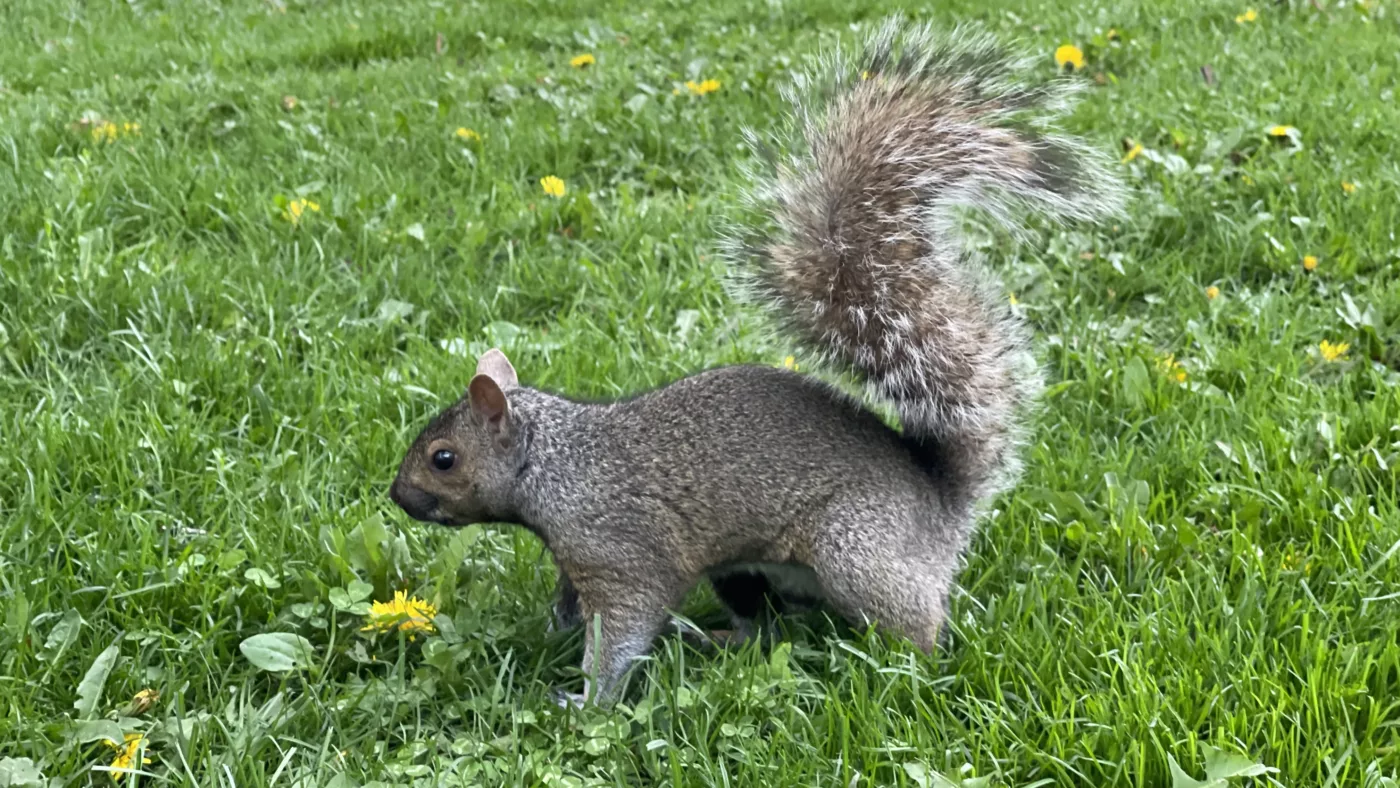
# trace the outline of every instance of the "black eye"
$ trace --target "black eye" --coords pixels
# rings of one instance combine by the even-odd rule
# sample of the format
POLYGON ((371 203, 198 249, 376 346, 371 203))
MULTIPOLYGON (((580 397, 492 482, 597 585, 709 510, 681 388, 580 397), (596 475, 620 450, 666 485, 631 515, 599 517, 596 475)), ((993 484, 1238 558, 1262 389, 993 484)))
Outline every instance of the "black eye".
POLYGON ((440 471, 448 471, 454 466, 456 458, 454 452, 447 450, 439 450, 433 454, 431 460, 433 467, 440 471))

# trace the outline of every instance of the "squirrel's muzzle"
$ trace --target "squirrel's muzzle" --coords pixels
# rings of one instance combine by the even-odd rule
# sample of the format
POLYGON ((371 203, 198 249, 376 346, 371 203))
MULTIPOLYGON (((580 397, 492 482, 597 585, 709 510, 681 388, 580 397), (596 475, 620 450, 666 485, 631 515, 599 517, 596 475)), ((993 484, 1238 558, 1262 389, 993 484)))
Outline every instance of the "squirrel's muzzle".
POLYGON ((438 497, 396 479, 391 486, 389 493, 391 500, 413 518, 421 521, 430 520, 432 514, 438 505, 438 497))

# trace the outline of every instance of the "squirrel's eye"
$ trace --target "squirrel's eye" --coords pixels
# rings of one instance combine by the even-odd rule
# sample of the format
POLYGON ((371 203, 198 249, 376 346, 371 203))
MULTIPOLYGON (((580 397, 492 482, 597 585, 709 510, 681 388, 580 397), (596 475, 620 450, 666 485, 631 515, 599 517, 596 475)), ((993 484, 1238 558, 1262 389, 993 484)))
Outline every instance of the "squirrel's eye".
POLYGON ((431 460, 433 467, 440 471, 446 471, 451 469, 455 463, 455 454, 447 450, 439 450, 433 454, 431 460))

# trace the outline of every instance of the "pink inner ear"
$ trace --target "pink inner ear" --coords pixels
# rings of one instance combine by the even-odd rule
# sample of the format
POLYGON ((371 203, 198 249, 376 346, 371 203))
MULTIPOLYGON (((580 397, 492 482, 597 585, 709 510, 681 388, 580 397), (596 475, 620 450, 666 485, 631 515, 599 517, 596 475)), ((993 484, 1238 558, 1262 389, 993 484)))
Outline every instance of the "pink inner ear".
POLYGON ((505 396, 500 387, 492 377, 483 373, 475 376, 470 383, 468 390, 472 409, 482 420, 488 423, 498 423, 503 417, 507 407, 507 402, 505 396))

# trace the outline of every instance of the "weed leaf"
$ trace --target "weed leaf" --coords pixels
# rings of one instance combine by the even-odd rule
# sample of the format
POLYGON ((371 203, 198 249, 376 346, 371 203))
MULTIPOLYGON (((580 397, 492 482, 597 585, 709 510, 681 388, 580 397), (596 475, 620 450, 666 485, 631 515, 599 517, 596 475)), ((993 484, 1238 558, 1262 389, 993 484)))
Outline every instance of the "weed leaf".
POLYGON ((14 758, 6 757, 0 759, 0 788, 39 788, 47 782, 30 758, 14 758))
POLYGON ((106 681, 119 656, 120 650, 114 643, 98 655, 77 687, 77 698, 73 705, 80 719, 90 718, 94 714, 106 681))
POLYGON ((264 633, 245 639, 240 645, 240 650, 255 667, 268 672, 285 672, 300 668, 311 667, 315 647, 305 638, 291 633, 264 633))

